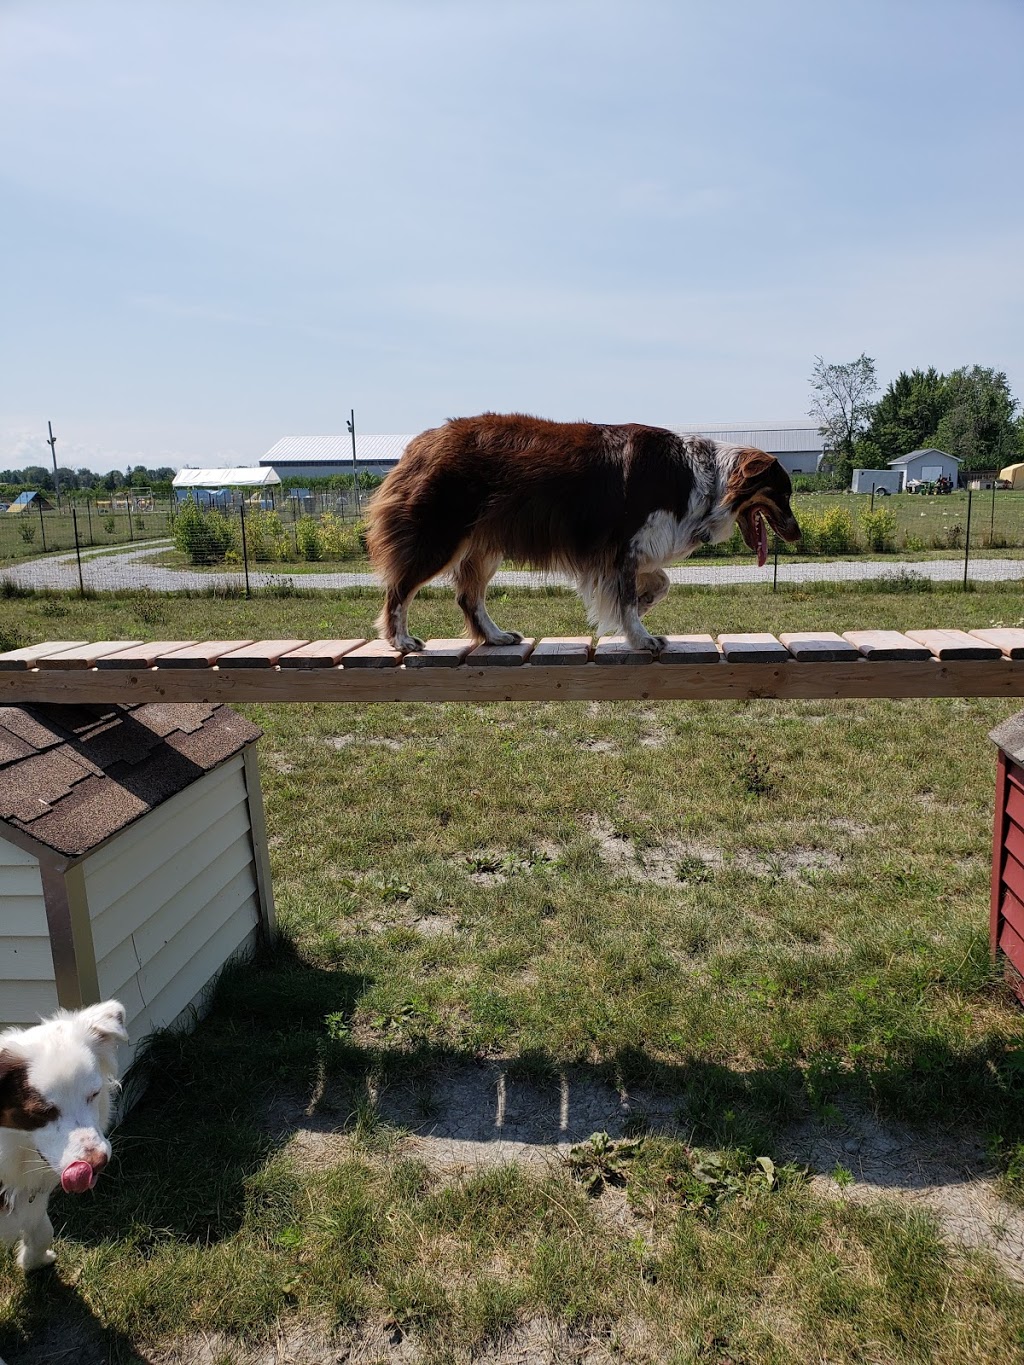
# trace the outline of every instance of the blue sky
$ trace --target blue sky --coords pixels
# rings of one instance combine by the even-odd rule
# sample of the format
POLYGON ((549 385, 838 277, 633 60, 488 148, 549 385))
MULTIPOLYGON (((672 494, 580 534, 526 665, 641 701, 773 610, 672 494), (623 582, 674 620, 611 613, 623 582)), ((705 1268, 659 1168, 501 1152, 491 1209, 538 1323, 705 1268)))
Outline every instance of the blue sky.
POLYGON ((813 361, 875 356, 883 383, 913 366, 995 365, 1024 398, 1023 4, 1018 0, 506 0, 277 0, 0 0, 0 468, 46 458, 46 420, 53 419, 61 462, 94 466, 254 462, 282 434, 341 432, 350 407, 362 432, 409 432, 482 409, 527 411, 556 418, 673 424, 806 416, 813 361))

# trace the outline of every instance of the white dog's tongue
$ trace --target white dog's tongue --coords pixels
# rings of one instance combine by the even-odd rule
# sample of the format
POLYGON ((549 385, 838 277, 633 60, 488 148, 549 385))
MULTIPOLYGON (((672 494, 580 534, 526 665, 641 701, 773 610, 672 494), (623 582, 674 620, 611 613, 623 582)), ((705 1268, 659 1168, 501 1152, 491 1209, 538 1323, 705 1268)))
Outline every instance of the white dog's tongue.
POLYGON ((92 1187, 94 1176, 93 1168, 87 1161, 77 1161, 69 1164, 61 1174, 61 1184, 64 1191, 70 1194, 79 1194, 88 1190, 92 1187))
POLYGON ((758 567, 762 567, 766 564, 768 556, 768 541, 767 528, 764 520, 759 514, 755 513, 757 528, 757 559, 758 567))

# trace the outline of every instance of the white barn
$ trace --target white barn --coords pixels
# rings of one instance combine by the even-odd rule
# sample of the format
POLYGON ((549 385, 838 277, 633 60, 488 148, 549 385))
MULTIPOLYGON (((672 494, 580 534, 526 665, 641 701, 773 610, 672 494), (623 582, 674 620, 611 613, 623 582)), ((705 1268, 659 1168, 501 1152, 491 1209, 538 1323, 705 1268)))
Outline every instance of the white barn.
POLYGON ((274 934, 274 917, 263 810, 255 750, 260 730, 225 705, 150 704, 133 706, 0 706, 0 1025, 31 1025, 60 1006, 74 1008, 113 996, 125 1004, 132 1048, 122 1060, 125 1066, 145 1035, 202 1012, 210 984, 224 964, 274 934))
MULTIPOLYGON (((675 426, 669 428, 681 435, 701 435, 729 443, 754 446, 778 457, 790 473, 816 473, 823 453, 823 442, 817 421, 798 420, 675 426)), ((260 467, 276 469, 283 477, 313 478, 353 473, 351 436, 323 435, 282 437, 260 460, 260 467)), ((383 476, 397 463, 413 435, 356 435, 356 472, 383 476)))

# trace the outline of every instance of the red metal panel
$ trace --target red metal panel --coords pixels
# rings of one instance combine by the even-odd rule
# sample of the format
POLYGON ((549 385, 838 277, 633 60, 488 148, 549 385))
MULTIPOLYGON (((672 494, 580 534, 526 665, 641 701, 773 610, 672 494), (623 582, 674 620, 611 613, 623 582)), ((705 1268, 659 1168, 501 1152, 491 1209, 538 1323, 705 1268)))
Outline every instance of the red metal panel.
POLYGON ((1007 781, 1005 785, 1005 812, 1019 826, 1024 829, 1024 792, 1015 787, 1012 782, 1007 781))
POLYGON ((1001 872, 1006 821, 1007 763, 1004 753, 1000 750, 997 754, 996 788, 995 795, 990 898, 990 950, 994 959, 997 952, 999 937, 1001 886, 1001 872))
POLYGON ((1004 845, 1006 851, 1019 861, 1024 866, 1024 831, 1011 821, 1007 820, 1006 825, 1006 831, 1004 845))
POLYGON ((999 945, 1012 965, 1024 975, 1024 939, 1011 926, 1008 922, 1004 922, 1000 934, 999 945))
POLYGON ((1000 904, 1000 915, 1002 923, 1009 923, 1016 933, 1024 937, 1024 902, 1008 888, 1003 893, 1000 904))
POLYGON ((1008 851, 1004 851, 1002 874, 1002 883, 1024 904, 1024 868, 1008 851))

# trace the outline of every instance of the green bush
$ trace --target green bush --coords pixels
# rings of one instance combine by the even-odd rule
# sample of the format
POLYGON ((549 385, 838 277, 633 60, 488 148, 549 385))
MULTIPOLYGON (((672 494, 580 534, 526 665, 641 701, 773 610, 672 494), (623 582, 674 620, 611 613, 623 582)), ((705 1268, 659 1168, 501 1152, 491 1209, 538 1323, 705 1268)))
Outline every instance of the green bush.
POLYGON ((323 558, 331 560, 350 560, 359 558, 364 552, 364 547, 360 532, 364 523, 346 523, 332 513, 324 513, 318 528, 323 558))
POLYGON ((190 496, 182 505, 174 522, 174 540, 177 549, 188 556, 190 563, 197 565, 223 562, 230 552, 237 554, 239 549, 237 527, 216 509, 201 510, 190 496))
POLYGON ((896 549, 896 537, 898 530, 898 519, 894 512, 885 507, 880 507, 873 511, 869 510, 862 513, 860 519, 869 550, 877 552, 887 552, 896 549))
POLYGON ((258 561, 276 561, 291 559, 291 546, 282 524, 280 516, 276 511, 259 509, 246 514, 246 541, 249 558, 258 561))
POLYGON ((295 535, 299 554, 307 561, 314 562, 323 559, 323 549, 319 529, 312 516, 306 515, 299 519, 295 527, 295 535))
POLYGON ((818 517, 809 512, 800 514, 802 540, 797 548, 804 553, 830 555, 856 552, 859 547, 856 539, 852 519, 848 511, 841 507, 830 507, 818 517))

